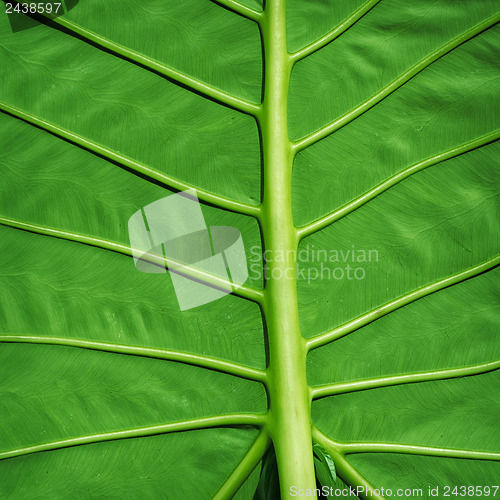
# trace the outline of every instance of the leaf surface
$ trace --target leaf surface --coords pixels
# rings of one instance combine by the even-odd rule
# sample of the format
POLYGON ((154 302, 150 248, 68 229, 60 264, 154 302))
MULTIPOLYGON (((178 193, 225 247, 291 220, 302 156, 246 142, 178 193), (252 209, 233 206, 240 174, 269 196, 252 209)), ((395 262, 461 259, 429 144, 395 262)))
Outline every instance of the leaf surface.
POLYGON ((498 291, 498 165, 500 137, 498 83, 500 38, 498 4, 491 0, 460 2, 381 0, 335 2, 279 0, 241 2, 196 0, 182 2, 86 1, 55 20, 39 17, 36 27, 12 33, 7 15, 0 15, 0 381, 0 497, 5 498, 165 498, 250 498, 276 495, 278 484, 268 457, 276 457, 282 498, 290 496, 292 486, 315 488, 313 454, 316 449, 316 480, 333 488, 422 488, 425 499, 429 487, 494 485, 500 475, 498 291), (207 226, 233 226, 241 232, 250 276, 244 287, 212 303, 180 312, 170 275, 137 272, 129 248, 128 220, 138 209, 188 187, 197 190, 207 226), (271 273, 291 266, 292 278, 271 273), (280 248, 293 254, 278 262, 280 248))

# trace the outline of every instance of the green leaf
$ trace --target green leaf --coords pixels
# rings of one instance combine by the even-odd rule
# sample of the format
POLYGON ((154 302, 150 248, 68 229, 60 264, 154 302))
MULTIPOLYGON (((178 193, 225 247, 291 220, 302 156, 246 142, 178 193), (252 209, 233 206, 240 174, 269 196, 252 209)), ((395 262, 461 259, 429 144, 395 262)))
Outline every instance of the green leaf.
POLYGON ((336 474, 335 465, 331 457, 325 449, 319 444, 315 444, 313 447, 314 459, 316 474, 317 479, 322 486, 334 487, 336 480, 336 474))
MULTIPOLYGON (((0 16, 0 498, 123 498, 252 499, 313 495, 318 486, 343 490, 360 498, 389 498, 402 488, 422 497, 445 497, 445 486, 467 486, 466 496, 492 496, 500 471, 499 399, 500 377, 499 307, 499 197, 500 119, 498 89, 500 18, 497 1, 379 0, 266 0, 148 0, 85 0, 53 20, 42 13, 25 20, 30 29, 13 30, 7 13, 0 16), (181 310, 170 271, 179 271, 161 240, 151 262, 165 273, 142 272, 135 265, 128 222, 155 201, 195 189, 206 228, 231 227, 245 245, 246 263, 233 252, 223 256, 224 277, 186 268, 179 273, 201 285, 232 293, 200 306, 181 310), (230 260, 248 268, 248 281, 231 283, 230 260)), ((216 232, 209 232, 212 257, 220 256, 216 232)), ((153 221, 147 216, 143 225, 145 235, 153 221)))
POLYGON ((276 457, 274 450, 271 447, 264 456, 262 460, 262 466, 260 478, 254 498, 254 500, 270 500, 280 498, 280 490, 278 472, 276 457))

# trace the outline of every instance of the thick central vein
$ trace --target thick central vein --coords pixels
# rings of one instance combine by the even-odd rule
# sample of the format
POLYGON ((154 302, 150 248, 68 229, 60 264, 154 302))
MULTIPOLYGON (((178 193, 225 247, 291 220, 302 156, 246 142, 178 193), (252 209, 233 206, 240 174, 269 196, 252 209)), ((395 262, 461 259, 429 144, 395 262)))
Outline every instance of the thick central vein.
POLYGON ((263 176, 264 190, 261 221, 264 244, 268 261, 266 286, 262 305, 267 327, 269 343, 268 390, 270 402, 270 414, 269 427, 278 463, 281 490, 286 496, 292 486, 307 489, 314 489, 316 484, 312 450, 310 402, 306 373, 306 350, 299 326, 296 280, 296 254, 298 239, 292 216, 291 185, 293 153, 288 133, 287 110, 289 83, 292 61, 287 51, 286 40, 286 17, 285 0, 268 0, 261 27, 264 44, 265 72, 265 83, 263 107, 259 120, 262 139, 264 168, 263 176), (284 259, 273 258, 279 255, 284 259))

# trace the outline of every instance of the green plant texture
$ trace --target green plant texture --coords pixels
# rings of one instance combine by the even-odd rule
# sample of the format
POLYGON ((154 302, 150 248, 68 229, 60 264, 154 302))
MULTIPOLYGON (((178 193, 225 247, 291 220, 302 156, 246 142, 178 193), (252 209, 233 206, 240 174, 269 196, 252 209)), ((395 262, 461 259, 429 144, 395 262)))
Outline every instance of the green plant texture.
POLYGON ((355 488, 359 499, 395 498, 397 489, 422 489, 421 498, 445 498, 445 487, 467 487, 467 496, 492 496, 500 475, 500 352, 498 290, 499 239, 498 208, 500 17, 497 0, 266 0, 147 0, 81 0, 72 10, 54 20, 39 14, 29 29, 12 32, 6 13, 0 18, 0 499, 68 498, 269 499, 315 494, 316 487, 355 488), (168 274, 143 274, 134 267, 127 228, 128 218, 147 204, 188 188, 196 189, 207 225, 237 227, 245 245, 250 278, 218 301, 181 312, 168 274))

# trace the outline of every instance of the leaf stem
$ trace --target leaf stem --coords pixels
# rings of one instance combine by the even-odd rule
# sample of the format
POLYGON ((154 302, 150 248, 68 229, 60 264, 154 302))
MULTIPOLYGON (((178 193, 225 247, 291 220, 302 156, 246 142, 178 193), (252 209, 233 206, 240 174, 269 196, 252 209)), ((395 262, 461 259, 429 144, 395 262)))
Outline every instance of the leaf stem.
MULTIPOLYGON (((149 262, 160 267, 166 267, 170 271, 190 279, 197 280, 209 286, 215 287, 245 299, 261 304, 263 300, 264 295, 262 291, 243 285, 235 287, 233 283, 213 274, 183 264, 173 259, 158 255, 148 254, 140 259, 149 262)), ((38 234, 42 234, 74 242, 81 243, 99 248, 116 252, 131 257, 133 256, 133 249, 125 245, 103 239, 55 229, 14 220, 3 217, 0 217, 0 224, 38 234)))
POLYGON ((422 382, 442 380, 477 375, 487 373, 496 370, 500 368, 500 360, 461 368, 441 370, 385 377, 376 378, 350 382, 319 386, 311 388, 312 398, 317 399, 329 396, 354 392, 359 391, 386 387, 404 384, 422 382))
POLYGON ((88 349, 113 353, 132 355, 178 362, 209 369, 266 384, 266 373, 260 370, 248 367, 242 365, 203 355, 194 354, 177 351, 115 344, 84 340, 64 338, 16 335, 2 335, 0 337, 0 342, 11 343, 22 343, 54 345, 88 349))
POLYGON ((0 102, 0 110, 10 115, 46 131, 60 138, 103 158, 119 165, 127 170, 145 177, 150 182, 154 181, 169 189, 180 191, 194 189, 199 199, 214 206, 245 215, 258 217, 260 213, 260 207, 240 203, 210 192, 195 187, 151 168, 142 163, 96 143, 79 135, 5 103, 0 102))
POLYGON ((293 64, 301 60, 324 47, 337 38, 351 27, 377 4, 382 0, 369 0, 358 9, 349 17, 339 25, 314 42, 299 50, 291 54, 290 57, 293 64))
POLYGON ((160 425, 109 432, 78 437, 46 443, 8 451, 0 452, 0 460, 17 457, 44 451, 48 451, 82 445, 105 442, 114 440, 152 436, 174 432, 195 430, 226 426, 252 426, 261 427, 266 423, 265 415, 251 414, 231 414, 220 416, 199 418, 190 420, 160 425))
POLYGON ((268 448, 271 442, 268 433, 262 430, 248 451, 238 465, 217 492, 213 498, 213 500, 231 500, 236 493, 253 471, 261 460, 268 448))
POLYGON ((285 0, 268 0, 261 25, 264 53, 265 71, 263 112, 258 121, 262 138, 263 158, 263 197, 261 223, 264 247, 270 256, 262 306, 269 339, 268 389, 270 410, 269 430, 274 446, 278 465, 280 486, 283 498, 290 496, 291 487, 314 491, 316 483, 312 449, 310 399, 306 373, 306 351, 299 324, 296 279, 296 251, 298 242, 296 230, 293 222, 291 196, 291 178, 293 158, 288 132, 287 113, 289 82, 292 65, 286 46, 286 13, 285 0), (284 259, 273 258, 279 255, 284 259))
POLYGON ((307 349, 311 350, 334 341, 357 330, 390 313, 400 308, 435 292, 473 277, 497 267, 500 263, 500 255, 497 256, 476 266, 432 283, 402 296, 355 319, 328 332, 321 334, 306 341, 307 349))
POLYGON ((159 75, 180 86, 188 90, 218 103, 254 117, 259 113, 260 105, 252 103, 223 91, 173 68, 166 66, 158 61, 119 44, 72 22, 64 17, 60 17, 54 18, 48 15, 38 14, 39 18, 46 18, 49 22, 62 27, 64 32, 80 39, 127 61, 159 75))
POLYGON ((399 88, 431 64, 449 52, 477 35, 483 31, 493 26, 500 21, 500 14, 496 14, 477 25, 430 54, 409 69, 370 98, 340 118, 316 131, 302 139, 293 143, 293 149, 295 154, 314 144, 324 138, 348 124, 374 106, 390 94, 399 88))
POLYGON ((299 238, 302 239, 326 227, 349 214, 373 199, 377 196, 405 179, 422 170, 486 145, 500 139, 500 129, 466 143, 428 158, 413 165, 401 171, 367 192, 335 211, 302 227, 298 228, 299 238))
POLYGON ((262 18, 262 12, 257 11, 239 3, 234 0, 211 0, 215 3, 218 4, 227 9, 243 17, 256 22, 260 22, 262 18))

